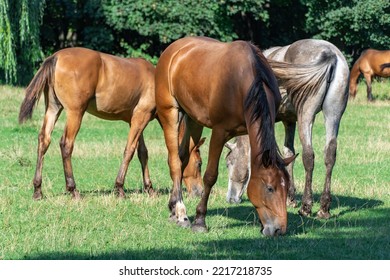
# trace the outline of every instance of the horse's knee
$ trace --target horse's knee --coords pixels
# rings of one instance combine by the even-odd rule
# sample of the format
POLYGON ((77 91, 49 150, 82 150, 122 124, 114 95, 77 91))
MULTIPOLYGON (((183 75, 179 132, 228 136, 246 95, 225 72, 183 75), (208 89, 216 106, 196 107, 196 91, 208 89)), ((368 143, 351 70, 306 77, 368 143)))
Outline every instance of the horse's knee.
POLYGON ((216 183, 218 175, 218 173, 214 174, 211 174, 206 171, 203 178, 204 185, 207 186, 211 187, 216 183))
POLYGON ((73 144, 68 143, 63 136, 60 141, 60 147, 62 154, 63 157, 67 158, 71 156, 73 149, 73 144))

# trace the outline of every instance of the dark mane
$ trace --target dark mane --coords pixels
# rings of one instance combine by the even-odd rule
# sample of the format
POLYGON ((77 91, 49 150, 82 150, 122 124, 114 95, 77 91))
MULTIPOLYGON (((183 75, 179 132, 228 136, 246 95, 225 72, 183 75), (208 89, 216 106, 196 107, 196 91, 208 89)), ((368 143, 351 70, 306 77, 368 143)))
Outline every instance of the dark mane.
POLYGON ((267 61, 258 48, 251 43, 250 45, 253 55, 253 66, 255 69, 256 76, 250 88, 246 98, 244 107, 246 111, 249 111, 251 116, 250 121, 253 123, 259 121, 259 128, 257 132, 257 140, 259 147, 259 153, 256 158, 259 162, 266 167, 273 165, 280 166, 283 162, 275 139, 274 130, 274 119, 276 111, 279 106, 281 98, 277 81, 267 61), (275 104, 275 108, 270 108, 268 102, 267 95, 264 88, 264 83, 274 95, 275 104), (271 109, 274 113, 272 117, 271 109))

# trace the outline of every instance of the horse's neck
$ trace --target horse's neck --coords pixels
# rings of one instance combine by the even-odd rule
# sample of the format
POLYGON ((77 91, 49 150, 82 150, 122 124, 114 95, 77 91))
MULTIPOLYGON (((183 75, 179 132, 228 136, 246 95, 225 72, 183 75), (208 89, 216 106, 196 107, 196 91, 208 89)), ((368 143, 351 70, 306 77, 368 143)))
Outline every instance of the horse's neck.
POLYGON ((353 66, 350 73, 350 85, 349 83, 350 92, 354 92, 356 90, 358 79, 361 73, 360 70, 360 58, 353 66))

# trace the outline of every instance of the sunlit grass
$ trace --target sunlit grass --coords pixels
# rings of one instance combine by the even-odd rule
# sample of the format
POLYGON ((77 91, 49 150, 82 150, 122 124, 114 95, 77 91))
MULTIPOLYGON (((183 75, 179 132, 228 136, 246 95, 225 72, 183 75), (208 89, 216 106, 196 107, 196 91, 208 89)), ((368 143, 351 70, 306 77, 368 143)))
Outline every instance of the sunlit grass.
MULTIPOLYGON (((130 165, 125 184, 127 199, 121 201, 111 192, 122 158, 128 132, 128 125, 124 123, 104 121, 86 114, 76 141, 73 158, 73 165, 77 187, 83 196, 81 201, 72 201, 66 193, 61 156, 58 143, 63 131, 65 116, 61 116, 52 137, 52 143, 45 158, 42 188, 46 199, 37 202, 32 200, 32 181, 35 169, 37 136, 43 118, 43 102, 40 103, 31 121, 21 126, 17 122, 18 110, 24 94, 24 89, 0 86, 0 158, 0 259, 390 259, 390 253, 390 103, 383 98, 372 103, 366 101, 364 85, 360 85, 356 100, 350 100, 342 120, 339 134, 337 160, 332 179, 332 218, 326 221, 300 217, 295 209, 289 209, 288 235, 278 238, 267 238, 261 235, 257 214, 245 194, 243 203, 239 205, 226 205, 227 173, 224 160, 225 150, 221 158, 218 180, 210 197, 207 221, 209 232, 205 234, 194 234, 191 230, 179 228, 168 221, 168 200, 171 183, 167 162, 167 153, 161 129, 155 120, 145 130, 145 140, 149 150, 149 166, 152 180, 157 193, 151 197, 142 192, 142 179, 140 165, 136 155, 130 165)), ((325 140, 322 113, 316 117, 313 140, 316 155, 313 186, 316 202, 312 211, 319 210, 319 197, 322 191, 325 174, 323 152, 325 140)), ((295 177, 299 201, 303 190, 304 174, 301 155, 295 163, 295 177)), ((373 94, 389 96, 390 84, 385 82, 373 84, 373 94)), ((198 199, 191 199, 184 193, 189 218, 193 221, 198 199)), ((206 143, 200 150, 206 167, 210 131, 205 129, 206 143)), ((283 126, 278 122, 276 129, 278 142, 283 144, 283 126)), ((296 150, 301 154, 302 149, 296 135, 296 150)))

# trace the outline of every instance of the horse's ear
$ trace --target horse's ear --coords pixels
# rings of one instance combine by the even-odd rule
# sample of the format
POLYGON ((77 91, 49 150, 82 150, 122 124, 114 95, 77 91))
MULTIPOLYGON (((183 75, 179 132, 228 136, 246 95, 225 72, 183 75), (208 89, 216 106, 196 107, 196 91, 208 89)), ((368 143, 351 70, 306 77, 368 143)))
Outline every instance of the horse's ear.
POLYGON ((297 154, 296 154, 284 159, 284 162, 286 166, 290 164, 290 163, 294 161, 299 154, 298 152, 297 154))
POLYGON ((198 148, 203 145, 206 139, 206 137, 204 137, 200 139, 196 146, 198 148))
POLYGON ((235 143, 226 142, 224 146, 230 150, 231 151, 236 148, 237 144, 235 143))

